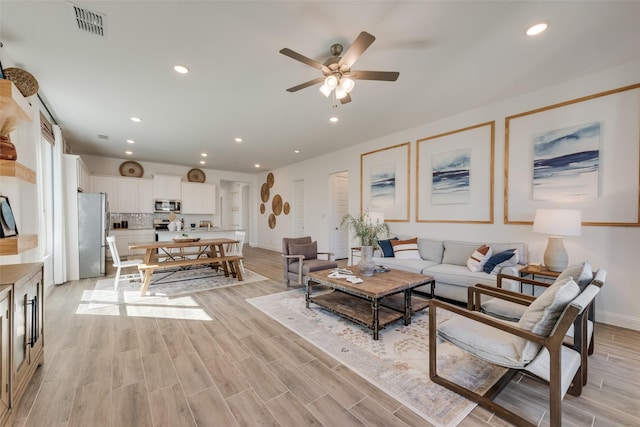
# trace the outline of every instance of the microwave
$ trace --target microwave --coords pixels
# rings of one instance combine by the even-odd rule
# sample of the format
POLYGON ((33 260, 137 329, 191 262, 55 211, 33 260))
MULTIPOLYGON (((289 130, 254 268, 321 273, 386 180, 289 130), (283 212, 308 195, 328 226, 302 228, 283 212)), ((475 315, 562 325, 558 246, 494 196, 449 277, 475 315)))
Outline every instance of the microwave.
POLYGON ((169 212, 180 213, 181 211, 181 202, 178 200, 155 200, 154 205, 154 212, 159 213, 171 213, 169 212))

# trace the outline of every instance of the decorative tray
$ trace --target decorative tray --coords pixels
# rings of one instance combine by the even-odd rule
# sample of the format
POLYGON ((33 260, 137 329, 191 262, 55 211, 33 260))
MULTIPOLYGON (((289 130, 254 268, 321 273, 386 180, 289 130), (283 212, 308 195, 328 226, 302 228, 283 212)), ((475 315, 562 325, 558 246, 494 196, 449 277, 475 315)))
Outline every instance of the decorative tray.
POLYGON ((196 242, 200 240, 202 238, 198 237, 193 237, 177 236, 179 237, 174 237, 173 240, 175 242, 196 242))

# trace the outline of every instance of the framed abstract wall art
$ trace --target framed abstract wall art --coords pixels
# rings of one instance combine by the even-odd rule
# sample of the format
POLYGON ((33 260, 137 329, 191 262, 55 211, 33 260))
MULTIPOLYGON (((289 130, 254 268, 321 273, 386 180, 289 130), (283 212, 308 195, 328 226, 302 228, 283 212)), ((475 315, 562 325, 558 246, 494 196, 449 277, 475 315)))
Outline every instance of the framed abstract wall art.
POLYGON ((582 210, 583 225, 640 226, 640 84, 628 86, 556 104, 511 116, 505 118, 505 179, 504 222, 514 224, 532 224, 536 208, 561 208, 582 210))
POLYGON ((493 199, 495 120, 417 140, 416 177, 416 222, 424 222, 493 223, 493 199))
POLYGON ((386 222, 409 222, 410 150, 410 142, 393 146, 361 154, 361 212, 382 212, 386 222))

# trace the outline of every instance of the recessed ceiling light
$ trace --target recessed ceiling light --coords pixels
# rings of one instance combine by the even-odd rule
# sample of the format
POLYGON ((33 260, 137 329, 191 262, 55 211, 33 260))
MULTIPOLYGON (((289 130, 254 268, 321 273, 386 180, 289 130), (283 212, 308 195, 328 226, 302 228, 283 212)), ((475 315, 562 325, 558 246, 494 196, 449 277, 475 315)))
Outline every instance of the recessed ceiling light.
POLYGON ((199 163, 203 165, 206 163, 204 160, 201 160, 199 163))
POLYGON ((125 154, 130 155, 134 154, 133 153, 132 151, 125 151, 125 154))
POLYGON ((256 168, 260 168, 260 164, 254 164, 255 169, 256 168))
POLYGON ((237 136, 234 140, 234 141, 239 143, 243 141, 243 139, 238 137, 237 136))
POLYGON ((201 153, 201 157, 206 157, 209 155, 206 153, 201 153))
POLYGON ((131 121, 136 122, 141 122, 142 120, 141 118, 135 117, 131 117, 131 121))
POLYGON ((300 150, 294 150, 295 155, 296 154, 299 154, 300 152, 300 150))
POLYGON ((530 36, 534 36, 539 34, 543 32, 548 28, 548 24, 544 22, 533 25, 526 30, 526 35, 530 36))
POLYGON ((175 71, 180 74, 186 74, 190 71, 188 67, 181 65, 175 65, 174 68, 175 71))
POLYGON ((135 142, 135 140, 129 139, 127 139, 126 142, 130 144, 134 144, 135 142))
POLYGON ((339 118, 337 117, 332 117, 328 120, 330 120, 330 122, 335 123, 339 121, 339 118))

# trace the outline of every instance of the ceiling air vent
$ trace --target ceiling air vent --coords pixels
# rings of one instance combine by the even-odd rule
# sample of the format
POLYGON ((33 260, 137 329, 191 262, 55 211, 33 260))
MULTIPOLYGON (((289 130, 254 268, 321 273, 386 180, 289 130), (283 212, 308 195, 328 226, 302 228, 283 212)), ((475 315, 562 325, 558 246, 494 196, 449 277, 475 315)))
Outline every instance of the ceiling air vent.
POLYGON ((104 37, 106 29, 106 15, 99 12, 93 11, 79 6, 72 3, 70 3, 73 16, 79 30, 87 32, 97 36, 104 37))

